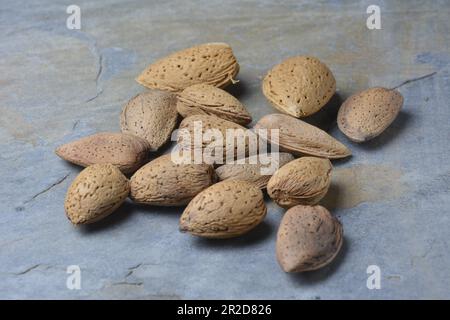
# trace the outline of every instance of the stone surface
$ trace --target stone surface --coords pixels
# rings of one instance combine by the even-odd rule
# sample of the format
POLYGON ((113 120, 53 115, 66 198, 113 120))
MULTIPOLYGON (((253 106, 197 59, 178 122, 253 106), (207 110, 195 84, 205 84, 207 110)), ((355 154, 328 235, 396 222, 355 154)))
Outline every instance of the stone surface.
POLYGON ((366 29, 366 9, 372 1, 285 1, 275 4, 268 0, 243 3, 239 1, 158 2, 136 1, 76 1, 81 8, 82 30, 67 30, 65 23, 67 2, 44 0, 33 2, 18 1, 3 2, 0 14, 1 39, 0 44, 0 177, 0 298, 61 298, 65 299, 108 298, 274 298, 307 299, 368 298, 450 298, 449 264, 450 191, 449 60, 450 26, 448 1, 409 1, 381 2, 382 31, 366 29), (268 215, 264 223, 244 237, 222 241, 198 239, 178 232, 178 219, 183 209, 135 206, 128 202, 117 212, 104 221, 86 228, 74 228, 65 217, 63 205, 66 190, 80 169, 61 160, 53 152, 57 145, 100 131, 119 131, 119 114, 125 102, 144 89, 133 80, 150 62, 173 51, 201 43, 223 41, 231 45, 241 66, 238 84, 228 90, 246 105, 255 122, 264 115, 274 111, 261 92, 261 79, 272 66, 289 56, 307 54, 316 56, 328 65, 337 79, 338 93, 320 113, 305 120, 320 126, 352 149, 353 158, 333 162, 336 169, 347 174, 336 182, 355 182, 361 187, 343 190, 338 183, 332 184, 329 197, 323 199, 343 223, 345 240, 342 252, 332 264, 321 270, 305 274, 289 275, 282 272, 275 259, 275 235, 283 210, 267 199, 268 215), (364 145, 351 144, 337 129, 335 119, 338 105, 351 94, 371 86, 395 87, 403 83, 398 89, 405 98, 404 107, 396 120, 382 135, 364 145), (79 265, 81 269, 81 290, 69 290, 66 286, 68 265, 79 265), (366 286, 368 265, 378 265, 381 271, 381 290, 369 290, 366 286), (394 183, 385 183, 371 172, 374 167, 394 183))

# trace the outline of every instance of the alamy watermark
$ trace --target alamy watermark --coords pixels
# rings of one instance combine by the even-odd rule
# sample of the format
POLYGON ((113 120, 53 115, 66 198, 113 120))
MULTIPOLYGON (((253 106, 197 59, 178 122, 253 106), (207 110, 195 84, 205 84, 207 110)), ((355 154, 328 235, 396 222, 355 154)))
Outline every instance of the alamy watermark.
POLYGON ((369 30, 380 30, 381 28, 381 14, 380 7, 377 5, 370 5, 369 7, 368 5, 366 12, 369 16, 366 21, 366 25, 369 30))
POLYGON ((369 265, 366 270, 366 273, 370 276, 367 278, 366 285, 369 290, 377 289, 381 289, 381 270, 379 266, 375 265, 369 265))
POLYGON ((77 265, 71 265, 67 267, 66 273, 70 275, 66 278, 66 287, 70 290, 80 290, 81 288, 81 270, 79 266, 77 265))
POLYGON ((75 5, 71 5, 66 8, 66 13, 70 15, 69 16, 66 20, 66 27, 70 30, 80 30, 81 28, 81 10, 79 6, 75 5))

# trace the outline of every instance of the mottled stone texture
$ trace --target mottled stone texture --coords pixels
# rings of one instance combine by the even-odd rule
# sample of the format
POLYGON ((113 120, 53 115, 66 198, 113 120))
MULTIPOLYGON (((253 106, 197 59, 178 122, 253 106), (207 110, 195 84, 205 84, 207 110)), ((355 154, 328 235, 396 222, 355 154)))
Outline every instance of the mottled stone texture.
POLYGON ((0 298, 54 298, 75 299, 98 298, 272 298, 305 299, 370 298, 450 298, 449 253, 450 207, 450 138, 449 15, 449 1, 381 1, 382 30, 367 30, 365 9, 374 1, 284 1, 280 4, 269 1, 151 1, 75 1, 82 9, 82 27, 80 31, 65 29, 67 1, 17 1, 2 1, 0 13, 0 177, 0 298), (150 62, 175 50, 201 43, 221 41, 231 44, 241 66, 240 83, 229 90, 247 106, 255 122, 263 115, 274 111, 261 92, 261 79, 272 66, 289 56, 303 54, 314 55, 329 66, 337 80, 338 93, 320 113, 306 120, 319 126, 352 148, 353 158, 333 163, 351 176, 356 164, 359 188, 352 188, 354 193, 363 192, 362 196, 343 191, 338 184, 332 184, 327 202, 343 223, 345 238, 343 250, 332 264, 318 271, 291 276, 282 272, 275 259, 275 235, 283 210, 268 201, 268 216, 264 223, 246 236, 224 241, 198 239, 178 232, 179 209, 135 206, 127 202, 119 211, 100 223, 83 228, 74 228, 65 217, 63 206, 65 191, 80 169, 61 160, 52 152, 58 145, 95 132, 119 130, 119 114, 126 101, 144 89, 133 80, 150 62), (405 82, 398 89, 405 98, 404 107, 395 122, 380 136, 364 145, 349 143, 337 128, 335 120, 338 105, 351 94, 371 86, 393 87, 405 82), (82 273, 81 290, 67 290, 66 285, 66 267, 79 264, 82 273), (366 168, 384 168, 397 178, 396 183, 383 184, 382 179, 362 179, 370 175, 359 174, 366 168), (381 290, 368 290, 366 268, 374 264, 381 268, 381 290), (367 189, 383 195, 381 188, 392 196, 370 197, 367 189), (333 204, 333 200, 347 204, 345 209, 333 204), (431 74, 423 79, 406 81, 431 74))

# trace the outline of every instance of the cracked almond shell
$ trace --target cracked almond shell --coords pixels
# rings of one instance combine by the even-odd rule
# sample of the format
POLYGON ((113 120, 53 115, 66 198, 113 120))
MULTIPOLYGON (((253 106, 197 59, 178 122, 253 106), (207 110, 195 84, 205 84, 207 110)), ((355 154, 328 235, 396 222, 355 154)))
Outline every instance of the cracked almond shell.
POLYGON ((266 208, 261 190, 254 185, 248 182, 240 180, 228 180, 217 183, 198 194, 189 204, 184 211, 180 219, 180 231, 187 232, 197 236, 209 238, 229 238, 241 235, 249 231, 261 223, 266 215, 266 208))
POLYGON ((155 159, 138 170, 131 178, 131 191, 130 198, 136 202, 150 205, 167 206, 180 206, 185 205, 197 194, 214 183, 215 176, 212 166, 205 164, 178 164, 171 160, 171 154, 166 154, 155 159))
POLYGON ((178 96, 177 109, 181 116, 186 117, 193 115, 209 115, 216 116, 223 119, 237 123, 241 125, 246 125, 252 121, 252 117, 240 101, 226 91, 208 84, 197 84, 184 89, 178 96))
POLYGON ((351 96, 344 101, 338 112, 337 121, 339 129, 351 140, 357 142, 362 142, 367 141, 379 135, 394 121, 403 105, 403 97, 397 90, 375 87, 360 92, 351 96))
POLYGON ((252 183, 261 189, 265 189, 270 178, 271 178, 272 174, 276 170, 294 159, 294 158, 290 153, 270 153, 264 154, 255 155, 242 159, 244 163, 240 163, 240 159, 234 163, 228 163, 221 166, 216 169, 216 173, 220 181, 221 180, 244 180, 252 183), (263 169, 267 170, 268 172, 262 172, 263 169), (270 172, 273 167, 273 172, 270 172))
POLYGON ((280 150, 298 155, 309 155, 332 159, 343 158, 351 155, 351 151, 343 144, 322 130, 299 119, 294 118, 290 116, 281 114, 269 114, 260 119, 255 126, 255 129, 269 129, 267 136, 270 142, 276 143, 275 139, 271 138, 270 129, 279 129, 279 137, 278 142, 280 150))
POLYGON ((179 51, 157 61, 147 67, 138 77, 136 81, 147 88, 178 92, 192 85, 200 83, 205 83, 222 88, 237 81, 233 80, 239 71, 239 66, 230 46, 225 43, 207 43, 179 51))
POLYGON ((179 148, 187 152, 201 149, 204 155, 211 159, 210 163, 218 164, 223 162, 225 159, 233 157, 233 159, 239 158, 243 158, 248 155, 249 149, 249 140, 253 133, 248 129, 233 122, 222 119, 215 116, 201 115, 193 115, 183 119, 179 127, 177 143, 179 148), (231 133, 235 134, 235 139, 227 139, 227 130, 231 128, 231 133), (198 130, 197 136, 199 137, 201 127, 202 139, 198 141, 201 143, 196 144, 195 133, 198 130), (221 155, 216 154, 216 147, 215 143, 219 144, 221 155), (243 148, 239 149, 237 141, 244 141, 243 148), (221 136, 214 142, 211 140, 217 138, 212 134, 215 132, 221 136), (227 157, 227 150, 229 150, 230 157, 227 157), (209 132, 212 136, 208 137, 209 132), (223 141, 219 139, 221 137, 223 141))
POLYGON ((276 253, 277 259, 280 265, 285 272, 301 272, 315 270, 325 266, 331 262, 338 254, 343 244, 343 229, 341 224, 336 218, 331 215, 327 209, 321 206, 308 206, 298 205, 288 210, 284 215, 281 221, 277 235, 276 248, 276 253))
POLYGON ((149 143, 151 151, 156 151, 168 141, 177 123, 176 98, 174 94, 167 92, 152 90, 137 95, 128 102, 123 109, 121 115, 120 120, 121 132, 131 134, 143 138, 149 143))
POLYGON ((147 141, 139 137, 133 135, 122 133, 116 133, 104 132, 85 137, 75 141, 59 146, 55 151, 58 156, 65 160, 84 167, 94 164, 100 164, 109 163, 114 165, 124 173, 131 173, 135 171, 147 161, 147 157, 150 147, 147 141))
POLYGON ((334 94, 336 89, 336 82, 332 73, 328 67, 317 58, 308 56, 296 56, 285 60, 271 69, 263 80, 262 89, 264 94, 274 107, 282 112, 298 118, 308 116, 320 110, 331 98, 334 94))
POLYGON ((128 179, 114 166, 110 164, 96 164, 83 169, 72 183, 67 192, 65 200, 65 207, 66 215, 73 224, 87 224, 95 222, 107 216, 117 209, 125 200, 129 194, 130 188, 128 179))
POLYGON ((324 197, 328 190, 331 182, 331 175, 332 167, 331 163, 328 159, 312 157, 302 157, 288 163, 276 171, 267 184, 267 190, 270 197, 279 205, 285 208, 289 208, 299 204, 306 205, 312 205, 316 204, 324 197))

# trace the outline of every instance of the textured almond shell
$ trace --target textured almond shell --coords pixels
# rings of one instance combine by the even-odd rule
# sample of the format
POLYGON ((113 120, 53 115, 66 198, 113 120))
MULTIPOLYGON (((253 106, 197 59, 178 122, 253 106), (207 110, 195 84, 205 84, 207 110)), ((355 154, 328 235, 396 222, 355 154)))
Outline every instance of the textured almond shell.
POLYGON ((146 68, 138 77, 136 81, 142 85, 149 88, 178 92, 192 85, 200 83, 206 83, 218 87, 225 87, 231 83, 235 82, 234 78, 239 71, 239 66, 230 46, 225 43, 207 43, 176 52, 155 62, 146 68))
POLYGON ((305 56, 298 56, 289 58, 272 68, 264 78, 262 86, 263 92, 266 97, 272 104, 276 108, 281 111, 297 118, 308 116, 320 110, 331 98, 334 94, 336 89, 336 82, 332 73, 328 67, 315 57, 305 56))
POLYGON ((117 209, 125 200, 129 194, 130 188, 128 179, 114 166, 110 164, 96 164, 83 169, 72 183, 67 192, 65 200, 65 210, 68 218, 74 224, 87 224, 95 222, 107 216, 117 209))
POLYGON ((341 223, 328 212, 328 210, 321 206, 306 206, 298 205, 288 210, 284 215, 281 221, 277 235, 276 250, 277 259, 280 265, 285 272, 301 272, 319 269, 328 264, 336 257, 342 246, 343 240, 343 229, 341 223))
POLYGON ((98 164, 109 163, 114 165, 124 173, 132 173, 146 162, 148 153, 150 147, 147 141, 139 137, 133 135, 121 133, 112 133, 107 132, 103 133, 99 133, 62 145, 55 150, 56 154, 63 159, 78 165, 85 167, 94 164, 98 164))
POLYGON ((351 140, 357 142, 362 142, 367 141, 379 135, 394 121, 403 105, 403 98, 399 91, 378 87, 365 90, 349 97, 342 105, 339 110, 337 120, 339 129, 351 140))
POLYGON ((270 197, 279 205, 285 208, 289 208, 299 204, 306 205, 312 205, 316 204, 324 197, 328 190, 331 182, 331 175, 332 167, 331 162, 327 159, 312 157, 303 157, 292 161, 279 169, 270 179, 267 185, 267 190, 270 197))
MULTIPOLYGON (((194 115, 183 119, 179 127, 180 131, 178 137, 177 142, 180 149, 193 151, 196 149, 200 148, 200 146, 196 146, 194 141, 195 123, 201 124, 202 128, 202 134, 203 138, 201 147, 203 151, 208 150, 208 145, 210 145, 212 141, 207 140, 204 134, 207 130, 217 129, 222 134, 225 150, 222 149, 223 159, 227 158, 226 151, 234 144, 233 154, 235 158, 238 156, 238 152, 237 139, 234 139, 234 142, 226 139, 226 129, 242 130, 237 132, 239 137, 245 138, 245 147, 244 149, 245 155, 248 155, 249 148, 248 141, 248 137, 254 134, 248 129, 233 122, 222 119, 214 116, 202 115, 194 115)), ((213 148, 211 153, 216 153, 213 148)))
POLYGON ((221 180, 243 180, 252 183, 261 189, 265 189, 269 180, 272 175, 268 174, 265 175, 261 174, 261 169, 265 167, 270 169, 272 161, 274 164, 274 168, 280 168, 295 158, 290 153, 279 153, 277 154, 270 154, 264 155, 268 158, 263 161, 271 161, 267 164, 260 161, 260 155, 255 155, 245 158, 245 163, 234 163, 222 165, 216 169, 216 173, 220 181, 221 180))
POLYGON ((131 99, 125 106, 122 111, 120 119, 121 132, 135 135, 144 139, 149 143, 151 151, 156 151, 168 141, 177 123, 176 98, 175 94, 153 90, 138 95, 131 99))
POLYGON ((252 120, 252 117, 240 101, 227 92, 219 88, 206 84, 196 84, 185 89, 178 95, 177 110, 181 116, 186 117, 193 115, 210 115, 214 116, 243 125, 249 124, 252 120))
POLYGON ((159 157, 150 162, 137 171, 131 178, 131 193, 130 198, 136 202, 150 205, 169 206, 179 206, 186 205, 196 195, 201 191, 214 183, 214 171, 211 165, 203 164, 177 164, 171 160, 171 154, 167 154, 159 157))
POLYGON ((279 114, 269 114, 260 119, 255 126, 255 129, 269 129, 268 138, 270 141, 270 129, 279 129, 279 145, 281 150, 298 155, 303 155, 303 154, 332 159, 343 158, 351 155, 351 151, 347 147, 324 131, 303 121, 287 115, 279 114))
POLYGON ((187 232, 197 236, 209 238, 229 238, 241 235, 249 231, 259 224, 264 218, 266 214, 266 208, 261 190, 254 185, 248 182, 239 180, 226 180, 218 183, 199 193, 189 204, 184 211, 180 219, 180 231, 187 232))

